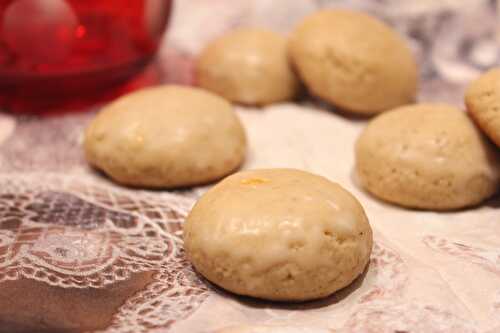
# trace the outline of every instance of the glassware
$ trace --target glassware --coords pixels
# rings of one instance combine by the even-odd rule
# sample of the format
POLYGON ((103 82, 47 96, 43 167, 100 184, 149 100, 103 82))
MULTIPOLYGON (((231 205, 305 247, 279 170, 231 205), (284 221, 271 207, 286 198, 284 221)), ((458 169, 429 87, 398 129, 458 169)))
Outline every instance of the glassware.
POLYGON ((158 48, 170 14, 172 0, 0 0, 0 106, 12 110, 23 110, 38 111, 46 107, 85 104, 95 97, 105 94, 139 72, 150 62, 158 48))

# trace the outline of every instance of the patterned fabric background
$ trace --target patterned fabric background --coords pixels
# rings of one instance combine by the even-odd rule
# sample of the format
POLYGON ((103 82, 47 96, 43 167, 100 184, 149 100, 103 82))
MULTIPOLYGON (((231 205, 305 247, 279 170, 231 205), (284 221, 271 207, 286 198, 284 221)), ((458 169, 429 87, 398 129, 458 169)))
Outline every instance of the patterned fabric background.
MULTIPOLYGON (((277 104, 263 109, 237 108, 248 132, 250 152, 244 168, 269 167, 296 167, 324 175, 342 184, 359 198, 366 210, 375 233, 375 247, 368 270, 351 286, 324 300, 300 304, 279 304, 238 297, 220 290, 197 275, 185 259, 182 247, 182 222, 196 199, 206 188, 172 192, 133 190, 116 186, 87 167, 81 149, 82 131, 95 112, 43 118, 13 116, 6 113, 0 113, 0 332, 14 332, 14 326, 30 332, 46 328, 50 331, 151 332, 255 332, 368 333, 411 332, 500 333, 500 201, 498 197, 475 209, 448 213, 416 212, 399 209, 374 200, 359 189, 352 178, 353 144, 366 121, 348 119, 313 101, 306 99, 298 103, 277 104)), ((177 0, 169 31, 155 67, 164 82, 193 84, 193 58, 208 41, 226 31, 239 25, 257 25, 288 33, 301 17, 323 7, 348 7, 364 10, 383 19, 405 34, 419 60, 422 79, 420 100, 449 102, 462 108, 463 86, 484 70, 499 63, 499 25, 496 16, 497 1, 476 0, 416 1, 379 0, 355 0, 349 1, 315 0, 177 0)))

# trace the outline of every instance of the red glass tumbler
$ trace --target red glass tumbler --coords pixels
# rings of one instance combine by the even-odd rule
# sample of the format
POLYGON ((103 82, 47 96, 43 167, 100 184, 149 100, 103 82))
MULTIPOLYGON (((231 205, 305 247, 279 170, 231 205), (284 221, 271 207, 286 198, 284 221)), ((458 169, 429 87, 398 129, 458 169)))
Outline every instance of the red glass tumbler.
POLYGON ((112 90, 140 71, 153 57, 158 48, 170 14, 171 0, 0 0, 0 106, 5 109, 37 112, 48 107, 60 107, 66 104, 73 106, 87 104, 91 100, 112 90))

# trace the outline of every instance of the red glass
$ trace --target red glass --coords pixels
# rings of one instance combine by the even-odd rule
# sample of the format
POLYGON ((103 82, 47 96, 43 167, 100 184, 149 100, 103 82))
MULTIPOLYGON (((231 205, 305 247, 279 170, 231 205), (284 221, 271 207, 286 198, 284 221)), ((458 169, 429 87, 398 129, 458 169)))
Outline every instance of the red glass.
POLYGON ((104 95, 143 69, 152 58, 157 50, 169 18, 172 0, 0 0, 0 106, 13 110, 38 110, 45 107, 59 106, 67 102, 73 105, 84 104, 96 96, 104 95))

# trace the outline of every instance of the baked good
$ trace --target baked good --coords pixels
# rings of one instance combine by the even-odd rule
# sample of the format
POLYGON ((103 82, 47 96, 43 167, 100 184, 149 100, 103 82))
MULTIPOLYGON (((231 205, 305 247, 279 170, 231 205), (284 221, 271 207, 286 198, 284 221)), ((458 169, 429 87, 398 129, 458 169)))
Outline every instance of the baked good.
POLYGON ((418 75, 417 66, 410 50, 401 36, 384 23, 366 14, 348 10, 322 10, 305 18, 294 31, 290 39, 289 53, 298 73, 311 93, 344 110, 366 115, 378 113, 413 101, 417 95, 418 75))
POLYGON ((245 155, 246 141, 244 130, 230 103, 215 95, 197 88, 177 86, 172 85, 145 89, 120 98, 106 107, 99 113, 86 130, 84 146, 86 157, 90 164, 103 171, 115 181, 130 186, 160 188, 171 188, 202 184, 216 180, 232 172, 242 164, 245 155))
POLYGON ((276 33, 262 29, 247 28, 233 31, 211 42, 200 55, 197 64, 197 81, 201 87, 216 93, 233 102, 249 105, 262 105, 289 100, 297 94, 299 87, 299 82, 291 67, 287 58, 286 38, 276 33))
POLYGON ((497 146, 500 147, 500 68, 495 68, 490 70, 474 81, 470 84, 466 92, 465 101, 468 111, 476 123, 497 146))
POLYGON ((239 172, 226 178, 207 192, 196 204, 190 213, 184 226, 185 250, 195 269, 212 282, 232 292, 264 299, 280 301, 303 301, 325 297, 348 285, 363 272, 369 260, 372 247, 372 232, 362 206, 351 194, 338 185, 322 177, 303 171, 291 169, 263 169, 239 172))
POLYGON ((360 136, 356 144, 356 172, 361 185, 378 198, 406 207, 433 210, 444 210, 457 209, 477 204, 494 194, 498 188, 499 172, 498 156, 487 141, 464 112, 454 107, 442 104, 417 104, 399 108, 385 113, 372 120, 360 136))

